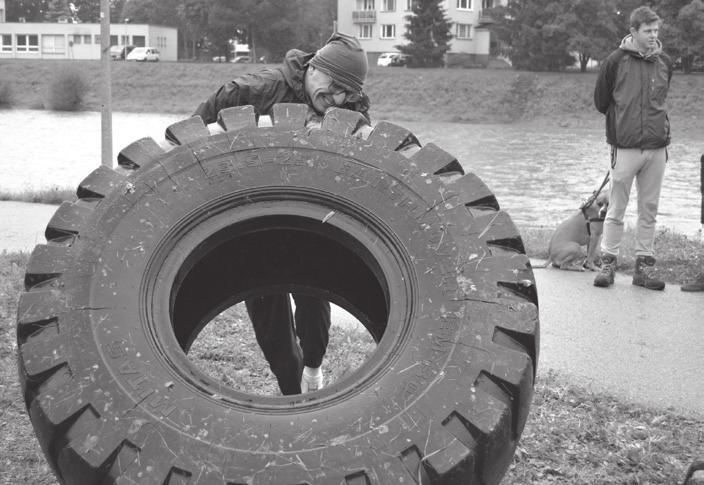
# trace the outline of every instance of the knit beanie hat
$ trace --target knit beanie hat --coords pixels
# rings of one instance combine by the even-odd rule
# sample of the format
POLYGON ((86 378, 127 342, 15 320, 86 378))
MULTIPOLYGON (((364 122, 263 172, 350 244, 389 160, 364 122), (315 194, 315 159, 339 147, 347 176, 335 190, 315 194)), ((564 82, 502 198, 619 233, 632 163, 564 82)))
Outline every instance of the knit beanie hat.
POLYGON ((341 33, 335 32, 327 42, 325 46, 318 50, 316 54, 308 63, 331 77, 337 83, 351 91, 360 92, 366 76, 368 68, 367 57, 359 42, 355 37, 341 33))

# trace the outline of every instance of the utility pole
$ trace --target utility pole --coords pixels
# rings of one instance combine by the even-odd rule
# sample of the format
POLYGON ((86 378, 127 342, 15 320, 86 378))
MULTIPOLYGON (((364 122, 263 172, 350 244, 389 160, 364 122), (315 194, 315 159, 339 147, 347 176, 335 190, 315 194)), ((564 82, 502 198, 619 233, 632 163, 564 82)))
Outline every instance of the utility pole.
POLYGON ((103 89, 101 107, 101 164, 112 168, 112 118, 111 95, 111 73, 110 40, 110 9, 109 0, 100 0, 101 38, 101 61, 103 84, 103 89))

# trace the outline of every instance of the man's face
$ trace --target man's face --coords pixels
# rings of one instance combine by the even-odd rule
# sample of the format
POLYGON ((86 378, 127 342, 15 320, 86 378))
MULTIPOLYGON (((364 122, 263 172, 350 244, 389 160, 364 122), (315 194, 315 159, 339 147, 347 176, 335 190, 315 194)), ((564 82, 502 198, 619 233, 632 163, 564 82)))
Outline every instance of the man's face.
POLYGON ((343 87, 336 85, 333 79, 328 75, 312 66, 309 66, 306 72, 304 83, 305 90, 315 111, 323 115, 327 109, 331 107, 339 107, 345 104, 348 94, 343 87))
POLYGON ((654 50, 657 46, 657 41, 659 30, 659 21, 646 24, 641 24, 638 30, 631 28, 630 30, 637 48, 642 52, 649 52, 654 50))

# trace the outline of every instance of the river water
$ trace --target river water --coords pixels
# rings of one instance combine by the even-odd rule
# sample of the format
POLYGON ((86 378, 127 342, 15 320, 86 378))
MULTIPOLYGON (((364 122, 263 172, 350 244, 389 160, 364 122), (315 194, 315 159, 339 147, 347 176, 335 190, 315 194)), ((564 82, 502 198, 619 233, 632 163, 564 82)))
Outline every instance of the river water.
MULTIPOLYGON (((609 154, 602 129, 580 128, 551 128, 547 130, 537 124, 525 123, 503 125, 411 122, 400 122, 399 124, 411 130, 423 144, 432 142, 455 156, 467 170, 476 173, 494 192, 502 208, 508 212, 516 223, 524 227, 554 226, 577 210, 578 206, 601 184, 608 167, 609 154)), ((76 187, 83 178, 100 164, 101 121, 99 112, 66 113, 35 110, 0 110, 0 190, 10 192, 53 187, 76 187)), ((669 228, 688 235, 700 234, 699 159, 704 148, 701 139, 686 135, 673 140, 661 198, 658 227, 669 228)), ((113 148, 115 153, 133 141, 146 136, 161 140, 167 126, 186 117, 181 115, 113 113, 113 148)), ((626 218, 627 224, 635 225, 635 203, 631 203, 626 218)), ((634 183, 632 198, 637 193, 634 183)))

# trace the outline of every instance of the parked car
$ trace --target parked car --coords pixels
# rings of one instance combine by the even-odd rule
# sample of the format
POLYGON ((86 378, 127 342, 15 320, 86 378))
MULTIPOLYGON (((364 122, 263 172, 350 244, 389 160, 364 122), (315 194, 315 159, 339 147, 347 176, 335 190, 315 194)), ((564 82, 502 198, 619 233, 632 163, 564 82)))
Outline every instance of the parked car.
POLYGON ((241 55, 233 58, 232 63, 250 63, 251 61, 251 57, 246 55, 241 55))
POLYGON ((127 55, 126 60, 131 61, 152 61, 156 62, 159 61, 159 52, 156 48, 150 47, 136 47, 127 55))
POLYGON ((399 54, 393 58, 392 59, 389 65, 390 66, 395 67, 399 67, 408 66, 411 62, 412 57, 410 55, 404 54, 399 54))
POLYGON ((390 53, 386 52, 388 53, 383 53, 378 57, 377 62, 377 66, 387 67, 390 65, 391 61, 398 53, 390 53))
POLYGON ((700 72, 704 71, 704 57, 695 57, 693 60, 691 68, 692 72, 700 72))
POLYGON ((135 49, 135 46, 130 45, 126 46, 119 46, 115 45, 110 47, 110 55, 113 60, 125 60, 127 55, 133 50, 135 49))
POLYGON ((402 66, 406 66, 410 60, 410 56, 401 53, 393 52, 387 52, 380 55, 377 60, 377 65, 383 67, 402 66))

